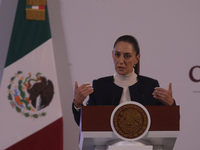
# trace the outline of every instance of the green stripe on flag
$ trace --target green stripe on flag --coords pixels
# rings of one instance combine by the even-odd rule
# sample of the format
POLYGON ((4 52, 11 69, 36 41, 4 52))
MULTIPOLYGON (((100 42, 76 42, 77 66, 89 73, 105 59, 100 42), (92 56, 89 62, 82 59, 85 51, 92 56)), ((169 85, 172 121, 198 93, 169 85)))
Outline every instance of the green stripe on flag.
POLYGON ((28 5, 25 7, 31 9, 33 7, 29 5, 28 5))
MULTIPOLYGON (((46 15, 46 19, 45 21, 41 21, 27 20, 25 18, 26 0, 18 0, 18 4, 12 33, 9 47, 6 62, 5 67, 6 67, 18 60, 27 54, 46 41, 51 38, 51 34, 50 30, 48 14, 47 12, 46 15)), ((46 5, 46 10, 48 11, 46 5)))

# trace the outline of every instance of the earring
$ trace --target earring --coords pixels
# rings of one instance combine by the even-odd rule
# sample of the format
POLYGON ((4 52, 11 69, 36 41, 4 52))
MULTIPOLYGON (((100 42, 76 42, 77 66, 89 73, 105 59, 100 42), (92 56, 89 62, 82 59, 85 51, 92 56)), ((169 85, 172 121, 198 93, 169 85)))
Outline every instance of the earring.
POLYGON ((137 64, 134 64, 134 69, 136 65, 137 64))

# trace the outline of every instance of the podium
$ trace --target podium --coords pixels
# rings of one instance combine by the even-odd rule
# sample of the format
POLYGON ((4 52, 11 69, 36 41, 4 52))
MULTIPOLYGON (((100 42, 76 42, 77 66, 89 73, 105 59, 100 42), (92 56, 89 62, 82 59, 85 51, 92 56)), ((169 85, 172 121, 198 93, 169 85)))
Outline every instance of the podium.
MULTIPOLYGON (((112 113, 116 106, 83 106, 81 112, 80 136, 79 143, 80 150, 106 150, 106 146, 108 142, 120 139, 113 133, 110 123, 110 117, 112 113)), ((173 150, 180 128, 180 123, 179 125, 180 117, 180 106, 145 106, 149 113, 150 114, 151 122, 149 130, 145 136, 140 139, 149 143, 153 146, 153 150, 173 150)))

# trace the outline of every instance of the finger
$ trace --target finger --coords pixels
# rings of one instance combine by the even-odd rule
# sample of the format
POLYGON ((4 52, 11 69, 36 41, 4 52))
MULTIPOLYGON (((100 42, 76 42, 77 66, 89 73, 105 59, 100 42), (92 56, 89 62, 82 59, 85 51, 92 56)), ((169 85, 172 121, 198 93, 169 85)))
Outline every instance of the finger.
POLYGON ((156 87, 155 90, 156 91, 161 92, 165 92, 167 90, 165 89, 160 87, 156 87))
POLYGON ((92 90, 94 88, 91 86, 85 86, 80 88, 79 87, 79 91, 82 93, 86 93, 88 91, 92 90))
POLYGON ((85 98, 93 92, 93 89, 91 89, 89 90, 83 91, 77 95, 77 101, 81 102, 84 101, 85 98))
POLYGON ((159 99, 163 99, 165 97, 166 93, 162 91, 154 91, 153 94, 154 98, 159 99))
POLYGON ((86 85, 81 85, 78 90, 79 90, 80 95, 81 94, 84 94, 88 92, 89 91, 93 90, 93 87, 90 85, 84 84, 86 85))
POLYGON ((87 94, 87 96, 91 94, 92 92, 93 94, 93 89, 89 89, 91 90, 88 90, 86 94, 87 94))
POLYGON ((80 89, 91 86, 90 83, 85 83, 83 84, 79 87, 80 89))
POLYGON ((169 88, 168 90, 172 92, 172 83, 170 81, 169 88))
POLYGON ((93 90, 94 89, 90 86, 91 87, 85 87, 81 89, 80 90, 81 93, 84 94, 89 93, 87 92, 92 92, 93 90))
POLYGON ((162 89, 156 89, 153 93, 156 95, 164 95, 167 91, 168 90, 162 89))
POLYGON ((154 92, 153 97, 163 102, 163 98, 162 95, 159 95, 155 93, 154 92))
POLYGON ((154 93, 153 97, 159 100, 161 100, 161 97, 159 95, 155 94, 154 93))
POLYGON ((79 82, 75 81, 75 90, 78 89, 78 83, 79 82))

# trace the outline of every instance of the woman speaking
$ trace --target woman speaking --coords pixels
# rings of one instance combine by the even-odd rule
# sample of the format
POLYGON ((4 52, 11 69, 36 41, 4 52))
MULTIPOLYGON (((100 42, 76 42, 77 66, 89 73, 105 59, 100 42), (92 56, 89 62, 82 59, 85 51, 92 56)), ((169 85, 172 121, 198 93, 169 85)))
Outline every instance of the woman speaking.
POLYGON ((89 83, 82 84, 80 87, 75 80, 74 98, 72 106, 74 117, 77 124, 79 125, 80 119, 80 109, 83 105, 82 103, 89 94, 89 99, 86 105, 117 105, 124 102, 129 101, 135 101, 143 105, 176 105, 174 100, 172 96, 172 84, 170 83, 168 89, 164 89, 160 87, 158 81, 154 79, 140 75, 139 74, 140 54, 140 50, 139 45, 137 41, 133 36, 129 35, 123 35, 116 40, 113 47, 112 56, 114 63, 116 73, 114 75, 101 78, 93 81, 92 87, 89 83))

